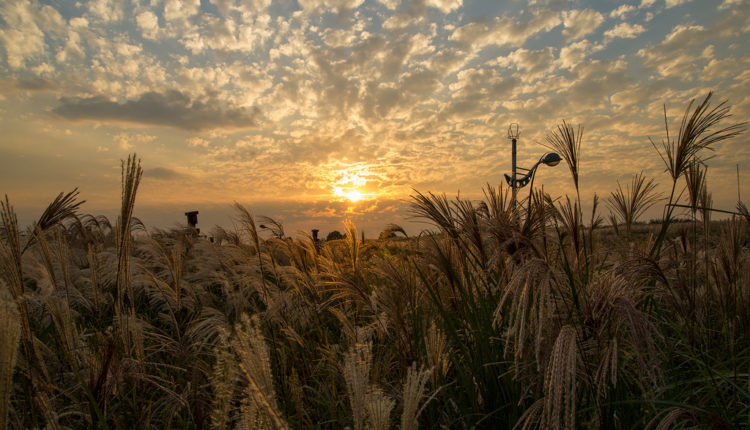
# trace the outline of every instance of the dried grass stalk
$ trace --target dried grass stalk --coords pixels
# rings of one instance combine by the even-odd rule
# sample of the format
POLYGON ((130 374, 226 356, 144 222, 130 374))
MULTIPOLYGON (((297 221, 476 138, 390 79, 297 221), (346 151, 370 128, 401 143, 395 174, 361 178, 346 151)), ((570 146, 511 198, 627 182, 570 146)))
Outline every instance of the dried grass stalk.
POLYGON ((9 410, 10 398, 13 388, 12 378, 21 334, 21 328, 20 315, 17 306, 7 290, 6 285, 0 281, 0 429, 8 428, 8 423, 7 419, 9 410))
POLYGON ((704 99, 691 114, 690 111, 696 99, 691 100, 685 110, 676 140, 671 138, 666 113, 666 107, 664 107, 664 117, 666 133, 666 139, 662 140, 659 148, 650 138, 651 143, 664 163, 667 171, 675 182, 689 167, 693 161, 701 162, 707 160, 700 155, 705 150, 714 150, 712 145, 737 136, 744 132, 746 123, 739 123, 721 127, 719 125, 723 120, 731 118, 726 100, 711 108, 710 103, 713 92, 709 92, 704 99))
POLYGON ((607 204, 612 212, 615 219, 625 224, 627 238, 630 237, 632 226, 647 210, 660 200, 660 196, 655 192, 656 186, 652 178, 647 181, 642 171, 638 174, 633 176, 630 185, 626 185, 626 189, 624 191, 618 180, 618 186, 616 191, 611 193, 607 200, 607 204))
POLYGON ((577 129, 563 121, 563 125, 558 125, 557 129, 550 135, 546 136, 547 147, 561 156, 567 163, 571 173, 577 191, 579 187, 580 150, 583 132, 583 128, 580 124, 577 129))

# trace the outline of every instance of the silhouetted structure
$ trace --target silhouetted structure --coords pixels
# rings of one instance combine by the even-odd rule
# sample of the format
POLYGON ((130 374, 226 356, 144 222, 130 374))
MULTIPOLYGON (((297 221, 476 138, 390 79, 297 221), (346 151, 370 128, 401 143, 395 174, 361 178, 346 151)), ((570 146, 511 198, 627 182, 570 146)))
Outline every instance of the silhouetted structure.
POLYGON ((541 163, 550 166, 555 166, 561 161, 561 157, 557 154, 552 152, 543 155, 537 163, 530 169, 521 168, 517 166, 517 141, 520 134, 518 123, 511 123, 508 129, 508 139, 511 140, 511 156, 512 168, 511 175, 505 174, 504 176, 506 181, 512 190, 512 204, 515 208, 517 190, 525 186, 531 181, 533 189, 533 181, 536 170, 541 163), (518 169, 526 171, 526 174, 519 178, 518 173, 518 169))
POLYGON ((187 216, 187 223, 189 227, 190 228, 195 229, 199 234, 200 230, 197 227, 198 217, 197 217, 199 213, 198 211, 191 211, 184 214, 187 216))
POLYGON ((312 237, 314 245, 316 248, 316 250, 319 250, 321 241, 320 240, 318 237, 319 230, 317 229, 312 229, 311 231, 312 233, 312 237))

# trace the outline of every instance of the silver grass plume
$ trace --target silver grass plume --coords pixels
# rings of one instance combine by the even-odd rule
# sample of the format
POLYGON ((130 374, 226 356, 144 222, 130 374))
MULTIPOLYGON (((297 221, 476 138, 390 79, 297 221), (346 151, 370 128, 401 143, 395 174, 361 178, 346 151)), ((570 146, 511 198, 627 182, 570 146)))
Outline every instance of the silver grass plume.
POLYGON ((235 202, 234 207, 238 214, 237 220, 241 223, 241 228, 249 235, 255 250, 258 261, 260 273, 260 276, 263 288, 263 294, 264 302, 268 303, 269 289, 266 280, 266 276, 263 263, 262 240, 259 235, 254 215, 246 208, 237 202, 235 202))
POLYGON ((343 367, 343 373, 349 397, 354 424, 354 430, 361 430, 364 428, 366 416, 367 394, 369 390, 369 376, 372 365, 372 342, 365 342, 363 343, 356 343, 344 354, 343 367))
POLYGON ((433 320, 427 330, 425 340, 426 356, 428 365, 436 371, 433 374, 433 386, 436 386, 438 374, 445 376, 451 364, 448 358, 450 355, 450 349, 448 345, 447 336, 437 326, 433 320))
POLYGON ((551 134, 546 137, 546 147, 555 152, 561 155, 568 165, 577 191, 579 187, 580 161, 580 151, 583 131, 583 127, 579 124, 577 130, 571 125, 563 121, 563 125, 558 125, 556 130, 551 134))
POLYGON ((0 281, 0 429, 8 428, 8 423, 7 418, 9 410, 10 395, 13 390, 12 378, 21 334, 21 328, 20 315, 16 304, 10 295, 4 282, 0 281))
POLYGON ((594 378, 598 398, 603 401, 607 396, 607 388, 611 386, 616 389, 618 373, 618 357, 619 351, 617 337, 613 337, 605 349, 602 357, 596 372, 595 379, 594 378))
POLYGON ((656 415, 645 427, 646 430, 668 430, 676 428, 700 428, 697 426, 688 426, 688 424, 696 424, 697 422, 696 418, 691 411, 680 407, 671 407, 656 415))
POLYGON ((418 418, 421 412, 420 405, 425 393, 425 387, 429 377, 433 369, 417 369, 416 362, 408 369, 406 380, 404 384, 402 401, 403 403, 403 409, 401 419, 401 430, 417 430, 419 426, 418 422, 418 418))
POLYGON ((552 285, 555 281, 555 273, 545 260, 538 258, 534 258, 526 261, 514 271, 506 289, 497 306, 494 317, 494 323, 496 327, 507 327, 505 352, 513 351, 515 368, 517 376, 526 352, 526 345, 533 343, 538 368, 541 368, 544 333, 548 326, 548 322, 554 315, 554 297, 552 285))
POLYGON ((563 428, 571 430, 575 429, 576 393, 576 359, 577 353, 576 338, 577 334, 575 328, 569 325, 562 327, 553 347, 552 353, 546 371, 544 385, 544 407, 541 424, 543 428, 556 430, 563 428))
POLYGON ((622 185, 618 182, 617 190, 611 193, 607 199, 607 203, 616 221, 621 221, 625 224, 626 232, 626 237, 630 237, 632 226, 648 209, 660 200, 659 194, 655 192, 656 186, 653 179, 646 181, 645 175, 641 172, 633 176, 631 183, 623 190, 622 185))
POLYGON ((691 115, 690 111, 696 100, 691 100, 685 110, 676 140, 670 137, 665 105, 664 110, 664 117, 666 132, 666 139, 661 141, 660 147, 650 139, 651 143, 664 163, 666 170, 675 182, 689 167, 691 163, 695 161, 699 162, 707 160, 701 156, 704 150, 713 150, 713 145, 720 142, 738 136, 746 130, 746 123, 739 123, 723 126, 718 126, 722 121, 731 117, 726 100, 713 107, 709 106, 713 92, 709 92, 702 102, 698 104, 691 115))
POLYGON ((248 395, 245 401, 245 406, 242 410, 243 415, 242 419, 249 423, 259 424, 264 422, 264 427, 280 429, 288 427, 281 414, 277 405, 270 364, 269 352, 264 338, 258 326, 258 317, 249 318, 243 313, 240 323, 235 326, 235 333, 231 342, 233 348, 239 357, 239 365, 248 383, 247 389, 248 395))
POLYGON ((121 196, 121 211, 117 221, 117 292, 115 312, 120 321, 120 325, 127 329, 127 322, 123 316, 124 297, 126 292, 132 302, 133 298, 130 270, 130 258, 132 217, 137 190, 142 176, 142 170, 139 160, 134 153, 128 157, 126 166, 125 161, 121 162, 122 189, 121 196))
POLYGON ((217 429, 224 429, 229 428, 228 425, 234 392, 235 383, 239 375, 237 363, 228 345, 228 335, 222 330, 219 336, 220 340, 214 350, 216 361, 210 381, 214 396, 212 401, 211 424, 212 428, 217 429))
POLYGON ((368 419, 367 430, 388 430, 390 427, 390 415, 395 403, 395 401, 383 393, 383 391, 377 388, 372 388, 366 397, 366 408, 368 419))
POLYGON ((291 397, 294 403, 298 420, 307 415, 307 412, 305 408, 303 386, 298 374, 295 368, 291 368, 291 373, 287 379, 287 386, 291 397))

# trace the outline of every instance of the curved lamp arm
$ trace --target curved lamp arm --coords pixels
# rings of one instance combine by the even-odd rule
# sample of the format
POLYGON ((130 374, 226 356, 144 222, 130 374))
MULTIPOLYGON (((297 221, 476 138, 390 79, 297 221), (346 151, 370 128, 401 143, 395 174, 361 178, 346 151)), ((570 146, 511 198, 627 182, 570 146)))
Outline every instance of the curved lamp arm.
POLYGON ((538 162, 534 164, 532 168, 528 169, 527 173, 523 176, 513 181, 509 175, 505 174, 504 176, 508 185, 512 188, 521 188, 527 185, 533 178, 535 171, 540 164, 543 164, 551 166, 556 166, 561 161, 561 157, 556 153, 552 152, 544 155, 540 158, 538 162))

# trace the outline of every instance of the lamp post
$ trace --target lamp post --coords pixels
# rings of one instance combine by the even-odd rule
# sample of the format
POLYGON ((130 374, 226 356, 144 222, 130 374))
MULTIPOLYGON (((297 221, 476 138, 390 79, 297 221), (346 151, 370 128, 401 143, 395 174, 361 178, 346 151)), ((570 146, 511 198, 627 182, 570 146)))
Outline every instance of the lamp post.
POLYGON ((512 205, 515 206, 517 189, 526 186, 530 181, 532 189, 536 170, 540 164, 551 166, 555 166, 560 163, 561 157, 556 153, 552 152, 544 154, 530 169, 521 168, 516 166, 516 139, 512 139, 512 166, 513 170, 512 177, 507 174, 504 174, 507 184, 512 188, 512 205), (524 170, 526 173, 521 177, 517 179, 517 169, 524 170))
MULTIPOLYGON (((516 194, 516 187, 513 185, 516 183, 517 173, 517 140, 519 136, 519 125, 516 123, 511 123, 508 128, 507 137, 511 140, 512 144, 512 179, 509 183, 512 188, 512 204, 515 208, 516 194)), ((508 176, 505 174, 506 180, 508 180, 508 176)))

